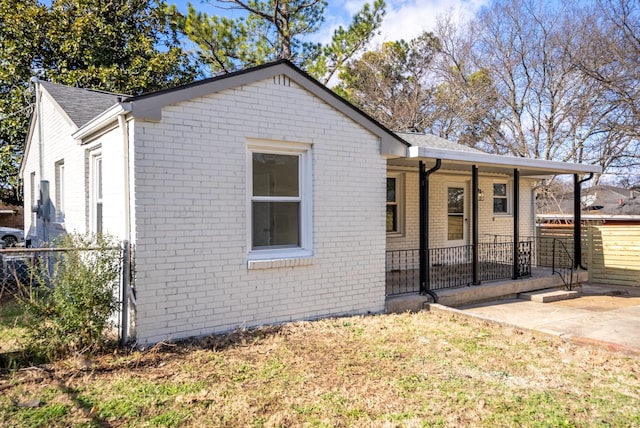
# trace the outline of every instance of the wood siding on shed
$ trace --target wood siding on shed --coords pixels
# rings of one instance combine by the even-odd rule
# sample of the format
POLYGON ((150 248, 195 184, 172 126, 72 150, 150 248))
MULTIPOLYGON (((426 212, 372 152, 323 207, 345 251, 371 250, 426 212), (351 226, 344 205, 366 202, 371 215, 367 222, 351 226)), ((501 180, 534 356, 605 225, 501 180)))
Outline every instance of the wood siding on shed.
MULTIPOLYGON (((582 263, 588 269, 590 282, 618 285, 640 287, 640 226, 618 225, 597 225, 591 224, 582 228, 582 263)), ((553 239, 562 241, 569 252, 573 256, 573 225, 541 225, 538 229, 537 242, 537 266, 551 266, 553 257, 553 239)))

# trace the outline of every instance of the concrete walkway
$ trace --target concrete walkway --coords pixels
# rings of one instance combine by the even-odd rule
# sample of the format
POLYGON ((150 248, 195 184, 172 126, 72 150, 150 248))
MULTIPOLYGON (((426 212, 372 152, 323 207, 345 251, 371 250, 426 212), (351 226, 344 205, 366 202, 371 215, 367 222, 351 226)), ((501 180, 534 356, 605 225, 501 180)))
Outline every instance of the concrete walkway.
POLYGON ((614 350, 636 355, 640 355, 640 288, 607 286, 593 284, 589 285, 585 284, 582 288, 582 296, 574 299, 545 303, 519 299, 502 300, 463 307, 457 309, 445 308, 449 311, 457 311, 467 315, 498 323, 540 332, 576 342, 592 344, 614 350))

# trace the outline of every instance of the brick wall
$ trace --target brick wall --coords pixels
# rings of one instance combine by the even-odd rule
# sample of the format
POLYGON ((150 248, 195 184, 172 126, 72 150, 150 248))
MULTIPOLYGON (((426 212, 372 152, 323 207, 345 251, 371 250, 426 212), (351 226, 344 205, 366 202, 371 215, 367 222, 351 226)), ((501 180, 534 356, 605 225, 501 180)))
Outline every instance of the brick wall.
POLYGON ((135 171, 137 334, 141 343, 226 331, 240 327, 345 314, 380 312, 384 310, 384 253, 385 249, 384 216, 386 162, 381 158, 377 138, 292 82, 288 86, 269 79, 164 108, 160 123, 135 121, 135 171), (247 143, 254 140, 312 144, 313 173, 313 256, 298 265, 264 269, 248 269, 248 226, 247 143))

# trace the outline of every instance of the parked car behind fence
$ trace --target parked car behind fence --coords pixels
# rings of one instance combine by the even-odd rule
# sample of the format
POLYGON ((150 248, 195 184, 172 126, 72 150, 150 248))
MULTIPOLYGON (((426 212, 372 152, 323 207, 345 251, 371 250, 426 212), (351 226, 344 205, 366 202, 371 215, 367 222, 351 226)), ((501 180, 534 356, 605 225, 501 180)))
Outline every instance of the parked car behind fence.
POLYGON ((0 239, 5 242, 2 248, 14 247, 24 242, 25 239, 23 230, 15 228, 0 226, 0 239))

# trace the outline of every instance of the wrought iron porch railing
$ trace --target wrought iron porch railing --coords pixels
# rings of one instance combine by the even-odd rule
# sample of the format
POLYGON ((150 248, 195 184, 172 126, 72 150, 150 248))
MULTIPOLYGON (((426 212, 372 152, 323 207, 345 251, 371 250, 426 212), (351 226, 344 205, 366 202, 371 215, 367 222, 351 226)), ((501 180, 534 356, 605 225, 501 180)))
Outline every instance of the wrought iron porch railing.
POLYGON ((464 246, 430 249, 430 271, 428 288, 431 290, 445 289, 471 285, 473 280, 472 264, 473 248, 470 244, 464 246))
POLYGON ((479 255, 478 259, 480 266, 479 271, 481 281, 487 281, 503 279, 511 277, 513 272, 513 243, 507 242, 497 242, 493 243, 479 243, 478 248, 479 255))
POLYGON ((525 241, 519 241, 518 264, 518 278, 529 277, 532 273, 533 247, 533 242, 529 240, 525 241))
POLYGON ((571 292, 574 282, 574 277, 575 273, 574 260, 563 241, 559 239, 554 239, 553 245, 552 264, 552 270, 553 274, 558 273, 567 290, 571 292))
MULTIPOLYGON (((471 285, 473 281, 472 260, 474 248, 470 245, 455 247, 429 249, 429 270, 428 289, 433 290, 452 288, 471 285)), ((419 292, 420 288, 419 279, 420 251, 416 249, 408 250, 391 250, 386 252, 386 295, 394 295, 419 292)), ((493 242, 478 244, 478 257, 480 281, 488 281, 505 279, 513 277, 513 243, 505 242, 493 242)), ((532 241, 523 241, 519 243, 518 264, 518 277, 531 276, 532 241)))
POLYGON ((419 280, 419 268, 420 264, 419 259, 420 250, 416 249, 410 249, 408 250, 396 250, 386 251, 386 295, 396 295, 408 293, 416 293, 420 291, 419 280))

